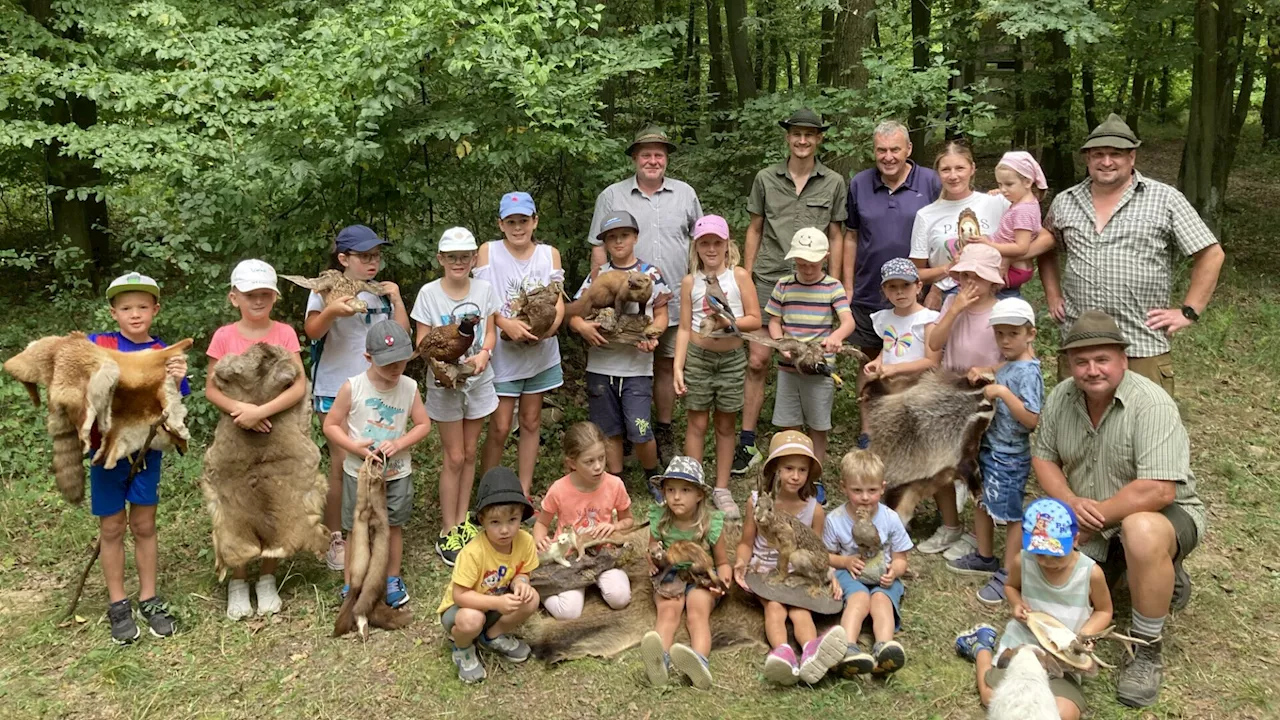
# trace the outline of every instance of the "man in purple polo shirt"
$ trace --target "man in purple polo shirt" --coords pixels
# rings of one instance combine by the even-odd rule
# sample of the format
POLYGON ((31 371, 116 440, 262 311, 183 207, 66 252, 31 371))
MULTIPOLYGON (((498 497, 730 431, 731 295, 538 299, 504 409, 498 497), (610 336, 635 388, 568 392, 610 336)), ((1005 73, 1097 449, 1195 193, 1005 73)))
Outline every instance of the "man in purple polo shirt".
POLYGON ((839 276, 851 301, 856 329, 848 341, 857 346, 870 358, 877 357, 883 342, 874 332, 870 316, 873 312, 890 307, 880 290, 880 269, 889 259, 909 257, 912 228, 917 211, 936 200, 942 190, 938 174, 909 160, 912 150, 906 127, 895 121, 884 121, 874 131, 874 149, 876 166, 855 174, 849 185, 843 261, 839 276))

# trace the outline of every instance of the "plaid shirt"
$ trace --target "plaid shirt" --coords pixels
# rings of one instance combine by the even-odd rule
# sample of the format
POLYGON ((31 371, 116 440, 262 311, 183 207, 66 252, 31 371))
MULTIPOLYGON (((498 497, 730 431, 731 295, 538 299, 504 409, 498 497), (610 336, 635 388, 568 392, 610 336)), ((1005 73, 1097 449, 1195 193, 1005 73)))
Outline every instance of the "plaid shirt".
MULTIPOLYGON (((1055 386, 1044 405, 1033 441, 1033 457, 1058 464, 1066 475, 1068 487, 1077 495, 1099 501, 1108 500, 1134 479, 1164 480, 1175 483, 1175 503, 1187 512, 1202 538, 1206 528, 1206 510, 1196 491, 1196 481, 1190 467, 1189 439, 1174 402, 1157 384, 1129 370, 1117 387, 1114 399, 1095 429, 1090 419, 1084 395, 1070 379, 1055 386)), ((1081 547, 1081 551, 1100 562, 1105 561, 1109 540, 1119 532, 1120 526, 1108 528, 1081 547)))
POLYGON ((1081 312, 1088 309, 1102 310, 1112 316, 1130 344, 1126 354, 1139 358, 1161 355, 1169 351, 1169 341, 1163 332, 1149 329, 1145 323, 1148 310, 1169 306, 1173 264, 1172 247, 1189 256, 1218 242, 1179 190, 1134 171, 1132 184, 1121 197, 1113 215, 1101 232, 1096 231, 1096 217, 1088 179, 1062 192, 1054 200, 1046 224, 1057 236, 1061 257, 1065 256, 1063 287, 1066 315, 1062 328, 1064 336, 1081 312))

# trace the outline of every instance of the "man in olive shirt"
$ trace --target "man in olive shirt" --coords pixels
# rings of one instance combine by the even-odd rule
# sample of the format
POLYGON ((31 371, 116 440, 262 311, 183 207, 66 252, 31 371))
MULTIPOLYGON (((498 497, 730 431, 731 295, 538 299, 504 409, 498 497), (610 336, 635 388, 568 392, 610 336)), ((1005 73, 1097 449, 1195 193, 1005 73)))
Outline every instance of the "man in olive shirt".
POLYGON ((1081 551, 1101 564, 1111 584, 1127 571, 1132 602, 1131 635, 1149 641, 1122 670, 1117 679, 1117 698, 1126 705, 1142 708, 1156 702, 1162 680, 1161 638, 1168 610, 1184 608, 1191 596, 1191 582, 1182 562, 1197 545, 1206 528, 1206 510, 1197 495, 1190 466, 1188 437, 1172 398, 1155 383, 1128 368, 1127 343, 1113 318, 1098 310, 1086 310, 1072 326, 1062 345, 1073 379, 1059 383, 1045 400, 1033 446, 1033 466, 1044 492, 1069 504, 1077 515, 1081 532, 1077 541, 1081 551))
MULTIPOLYGON (((787 160, 761 170, 755 176, 748 202, 750 217, 743 256, 745 269, 752 274, 761 308, 766 304, 780 278, 792 272, 791 263, 784 258, 796 231, 808 227, 818 228, 827 234, 831 250, 828 273, 837 276, 842 265, 842 225, 847 211, 845 200, 847 185, 842 175, 826 167, 816 158, 825 130, 829 128, 813 110, 802 108, 778 124, 785 129, 789 153, 787 160)), ((771 367, 772 350, 759 344, 748 343, 749 357, 741 435, 732 473, 741 476, 763 459, 755 446, 755 431, 763 404, 765 382, 771 367)))

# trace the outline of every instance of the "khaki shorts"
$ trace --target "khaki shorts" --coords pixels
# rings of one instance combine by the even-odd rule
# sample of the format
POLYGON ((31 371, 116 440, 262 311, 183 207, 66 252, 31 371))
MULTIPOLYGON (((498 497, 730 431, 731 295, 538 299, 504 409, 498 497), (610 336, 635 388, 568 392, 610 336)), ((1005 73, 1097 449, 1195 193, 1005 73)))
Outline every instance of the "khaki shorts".
MULTIPOLYGON (((412 474, 386 483, 386 495, 388 515, 388 526, 393 527, 403 527, 411 517, 413 496, 412 474)), ((344 471, 341 513, 342 528, 348 532, 352 529, 357 495, 357 478, 344 471)))
POLYGON ((738 413, 744 408, 747 355, 744 347, 722 352, 714 352, 689 343, 684 372, 686 390, 685 403, 686 409, 692 411, 711 411, 730 413, 738 413))
MULTIPOLYGON (((1175 393, 1175 383, 1173 363, 1171 353, 1166 353, 1161 355, 1143 358, 1128 357, 1128 369, 1151 380, 1159 385, 1173 398, 1175 393)), ((1058 377, 1059 381, 1071 379, 1072 377, 1066 354, 1062 353, 1058 357, 1058 377)))
POLYGON ((655 357, 664 358, 674 358, 676 349, 676 341, 678 330, 678 325, 671 325, 667 329, 660 337, 658 346, 654 351, 655 357))
POLYGON ((770 319, 765 311, 765 309, 777 283, 777 279, 771 282, 766 281, 758 276, 753 275, 753 281, 756 287, 757 297, 762 320, 762 327, 767 330, 770 319))
POLYGON ((829 377, 818 375, 804 375, 779 369, 777 378, 772 425, 781 428, 806 428, 816 431, 827 431, 831 429, 831 412, 834 399, 834 381, 829 377))
MULTIPOLYGON (((1069 677, 1050 678, 1049 687, 1054 697, 1066 699, 1076 705, 1083 717, 1086 705, 1082 689, 1078 683, 1069 677)), ((988 687, 995 688, 1003 678, 1006 670, 999 668, 992 667, 987 672, 984 679, 988 687)))
MULTIPOLYGON (((1175 564, 1184 559, 1198 546, 1199 536, 1194 521, 1180 505, 1172 503, 1159 512, 1168 519, 1174 530, 1177 544, 1177 549, 1174 559, 1175 564)), ((1105 561, 1100 563, 1109 585, 1113 585, 1127 570, 1126 558, 1120 533, 1110 538, 1105 561)))

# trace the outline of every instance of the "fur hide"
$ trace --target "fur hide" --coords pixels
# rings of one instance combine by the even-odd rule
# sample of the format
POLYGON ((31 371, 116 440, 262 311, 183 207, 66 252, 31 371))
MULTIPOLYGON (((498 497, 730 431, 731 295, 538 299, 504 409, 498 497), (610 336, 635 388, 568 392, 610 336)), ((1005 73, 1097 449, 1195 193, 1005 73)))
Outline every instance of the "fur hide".
POLYGON ((348 594, 341 607, 334 627, 334 637, 340 637, 355 630, 363 639, 367 639, 369 625, 387 630, 398 629, 408 624, 412 618, 408 609, 393 609, 383 602, 386 594, 387 569, 389 557, 389 525, 386 502, 386 487, 382 469, 370 459, 366 459, 357 478, 357 494, 352 529, 348 538, 348 562, 350 566, 350 585, 348 594))
POLYGON ((1049 677, 1041 662, 1040 655, 1034 646, 1024 645, 1014 653, 1000 682, 993 690, 987 716, 988 720, 1059 720, 1060 716, 1049 683, 1049 677))
POLYGON ((884 461, 886 490, 883 503, 897 511, 904 523, 909 523, 917 502, 933 494, 946 483, 959 479, 967 482, 976 495, 981 488, 977 458, 981 439, 994 414, 993 404, 985 398, 982 386, 971 386, 963 376, 940 370, 933 370, 911 377, 874 380, 865 386, 863 392, 870 447, 884 461))
MULTIPOLYGON (((239 428, 228 414, 221 415, 212 442, 205 455, 201 486, 211 518, 216 570, 223 579, 228 568, 238 568, 259 557, 283 558, 305 549, 320 553, 327 550, 329 535, 322 522, 328 480, 318 472, 320 451, 310 436, 310 403, 307 395, 298 404, 271 417, 271 432, 263 433, 239 428)), ((215 366, 213 381, 230 399, 263 405, 289 387, 301 372, 287 350, 260 342, 239 355, 225 355, 215 366)))
POLYGON ((48 401, 47 429, 53 440, 53 469, 57 487, 68 502, 79 504, 84 498, 83 456, 91 450, 91 434, 96 425, 102 442, 90 461, 108 469, 143 448, 152 426, 164 416, 164 422, 150 446, 159 451, 185 450, 189 435, 185 422, 186 412, 177 383, 164 370, 167 360, 184 354, 193 342, 190 338, 164 349, 124 353, 95 345, 81 332, 38 339, 4 363, 4 370, 24 384, 35 406, 40 404, 38 385, 47 387, 48 401))

